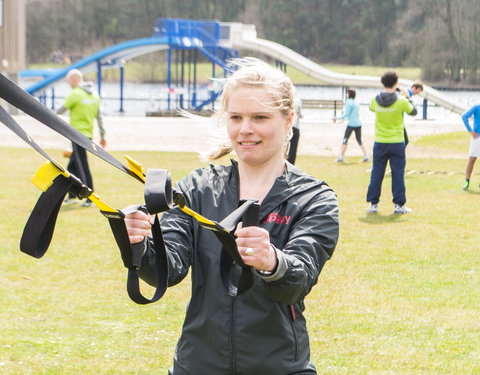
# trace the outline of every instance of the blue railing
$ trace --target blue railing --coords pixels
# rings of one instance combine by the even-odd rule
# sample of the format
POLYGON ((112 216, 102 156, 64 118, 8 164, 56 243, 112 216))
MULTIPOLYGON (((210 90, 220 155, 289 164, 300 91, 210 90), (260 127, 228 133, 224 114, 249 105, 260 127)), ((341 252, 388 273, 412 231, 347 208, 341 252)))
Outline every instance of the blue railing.
POLYGON ((209 20, 192 20, 180 19, 158 18, 154 27, 154 37, 168 37, 171 45, 180 42, 181 45, 193 43, 192 47, 198 46, 208 47, 217 46, 220 40, 220 22, 209 20))

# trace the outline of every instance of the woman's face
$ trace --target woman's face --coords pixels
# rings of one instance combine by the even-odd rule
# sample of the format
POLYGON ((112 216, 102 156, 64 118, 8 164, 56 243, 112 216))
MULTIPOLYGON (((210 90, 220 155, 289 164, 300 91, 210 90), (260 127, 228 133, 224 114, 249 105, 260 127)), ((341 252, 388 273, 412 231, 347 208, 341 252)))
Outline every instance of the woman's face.
POLYGON ((293 116, 293 110, 289 116, 284 115, 278 110, 273 110, 270 105, 273 99, 267 91, 261 88, 239 87, 232 92, 228 101, 227 120, 227 126, 228 132, 233 148, 240 160, 250 165, 258 166, 269 162, 276 159, 283 164, 285 155, 285 146, 287 141, 288 133, 291 127, 293 116))

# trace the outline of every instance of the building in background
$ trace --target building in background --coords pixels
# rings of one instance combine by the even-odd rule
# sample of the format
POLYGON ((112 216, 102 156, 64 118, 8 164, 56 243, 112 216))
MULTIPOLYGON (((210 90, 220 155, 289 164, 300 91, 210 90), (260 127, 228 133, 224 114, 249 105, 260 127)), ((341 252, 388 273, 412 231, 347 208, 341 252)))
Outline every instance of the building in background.
MULTIPOLYGON (((25 69, 26 61, 26 19, 25 0, 0 0, 0 72, 8 77, 14 82, 18 82, 20 70, 25 69)), ((11 112, 13 112, 13 107, 5 106, 11 112)))

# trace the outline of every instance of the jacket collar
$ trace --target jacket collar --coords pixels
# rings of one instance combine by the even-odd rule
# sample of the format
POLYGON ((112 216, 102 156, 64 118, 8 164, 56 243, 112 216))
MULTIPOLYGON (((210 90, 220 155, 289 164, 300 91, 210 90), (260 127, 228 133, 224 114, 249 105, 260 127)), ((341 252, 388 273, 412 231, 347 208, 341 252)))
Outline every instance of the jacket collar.
MULTIPOLYGON (((284 173, 278 177, 262 203, 260 209, 260 221, 261 221, 278 206, 293 196, 322 185, 326 185, 325 182, 309 176, 287 161, 284 173)), ((229 178, 231 191, 235 194, 234 199, 239 202, 239 182, 238 162, 232 159, 231 160, 231 170, 229 178)))

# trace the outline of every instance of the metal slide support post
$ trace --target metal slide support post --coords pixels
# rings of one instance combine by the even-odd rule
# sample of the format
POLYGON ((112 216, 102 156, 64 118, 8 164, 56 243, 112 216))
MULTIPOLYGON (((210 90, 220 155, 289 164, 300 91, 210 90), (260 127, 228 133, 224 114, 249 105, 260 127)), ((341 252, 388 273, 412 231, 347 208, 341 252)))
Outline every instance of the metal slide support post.
POLYGON ((123 104, 124 98, 124 65, 120 66, 120 105, 119 112, 122 113, 124 112, 123 104))
POLYGON ((100 60, 97 60, 97 80, 98 94, 101 98, 102 78, 102 65, 100 60))
POLYGON ((427 113, 428 105, 428 101, 427 99, 423 99, 423 109, 422 118, 423 120, 427 120, 427 113))
POLYGON ((173 48, 169 47, 167 53, 167 99, 167 110, 170 110, 170 103, 171 97, 170 93, 171 85, 171 53, 172 49, 173 48))
POLYGON ((182 92, 179 96, 180 102, 179 108, 184 109, 184 95, 183 90, 185 87, 185 50, 181 48, 180 53, 180 59, 181 67, 180 69, 181 73, 180 82, 181 82, 179 86, 182 88, 182 92))
POLYGON ((55 108, 55 90, 53 86, 51 88, 51 109, 54 110, 55 108))
POLYGON ((196 107, 197 89, 196 81, 197 79, 197 62, 198 50, 196 49, 194 49, 193 64, 193 86, 192 103, 192 107, 194 108, 196 107))
MULTIPOLYGON (((215 62, 212 61, 212 78, 216 78, 215 76, 216 70, 216 66, 215 62)), ((208 90, 208 94, 209 96, 213 96, 214 91, 209 89, 208 90)), ((214 100, 212 103, 212 109, 214 109, 214 100)))
MULTIPOLYGON (((176 49, 175 56, 175 89, 177 90, 182 87, 181 83, 182 77, 182 71, 183 67, 180 64, 180 57, 181 51, 178 49, 176 49)), ((178 107, 183 108, 178 104, 182 97, 176 91, 175 95, 175 99, 176 107, 178 107)))
POLYGON ((188 108, 190 109, 191 88, 192 76, 191 72, 192 70, 192 49, 188 49, 188 58, 187 84, 187 98, 188 108))

